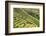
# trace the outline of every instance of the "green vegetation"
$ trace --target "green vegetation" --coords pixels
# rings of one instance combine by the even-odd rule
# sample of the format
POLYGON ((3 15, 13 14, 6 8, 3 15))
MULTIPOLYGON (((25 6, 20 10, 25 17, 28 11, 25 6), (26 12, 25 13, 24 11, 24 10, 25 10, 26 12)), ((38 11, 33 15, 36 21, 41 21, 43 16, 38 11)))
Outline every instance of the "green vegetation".
POLYGON ((40 20, 39 13, 39 9, 26 8, 14 8, 13 11, 13 22, 14 26, 13 24, 14 28, 28 28, 35 27, 39 27, 39 18, 40 20))

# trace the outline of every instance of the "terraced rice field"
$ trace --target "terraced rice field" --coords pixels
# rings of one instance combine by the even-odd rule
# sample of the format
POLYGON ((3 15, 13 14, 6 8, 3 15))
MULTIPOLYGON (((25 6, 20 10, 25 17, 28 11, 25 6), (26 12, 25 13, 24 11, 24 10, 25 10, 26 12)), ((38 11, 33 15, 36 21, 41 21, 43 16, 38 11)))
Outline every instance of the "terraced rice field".
POLYGON ((14 28, 28 28, 35 27, 39 27, 40 26, 39 23, 40 16, 39 18, 40 13, 39 15, 39 9, 26 8, 14 8, 13 11, 13 22, 14 26, 13 24, 14 28))

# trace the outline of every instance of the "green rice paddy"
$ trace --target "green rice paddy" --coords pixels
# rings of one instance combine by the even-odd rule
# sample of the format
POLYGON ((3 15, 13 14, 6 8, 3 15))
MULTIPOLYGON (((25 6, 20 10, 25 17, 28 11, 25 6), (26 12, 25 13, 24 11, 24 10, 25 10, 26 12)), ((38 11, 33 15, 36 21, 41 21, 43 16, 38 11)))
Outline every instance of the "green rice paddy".
POLYGON ((40 13, 39 15, 39 9, 26 8, 14 8, 13 11, 13 24, 14 28, 28 28, 35 27, 39 27, 40 25, 39 26, 39 22, 40 16, 39 18, 40 13))

